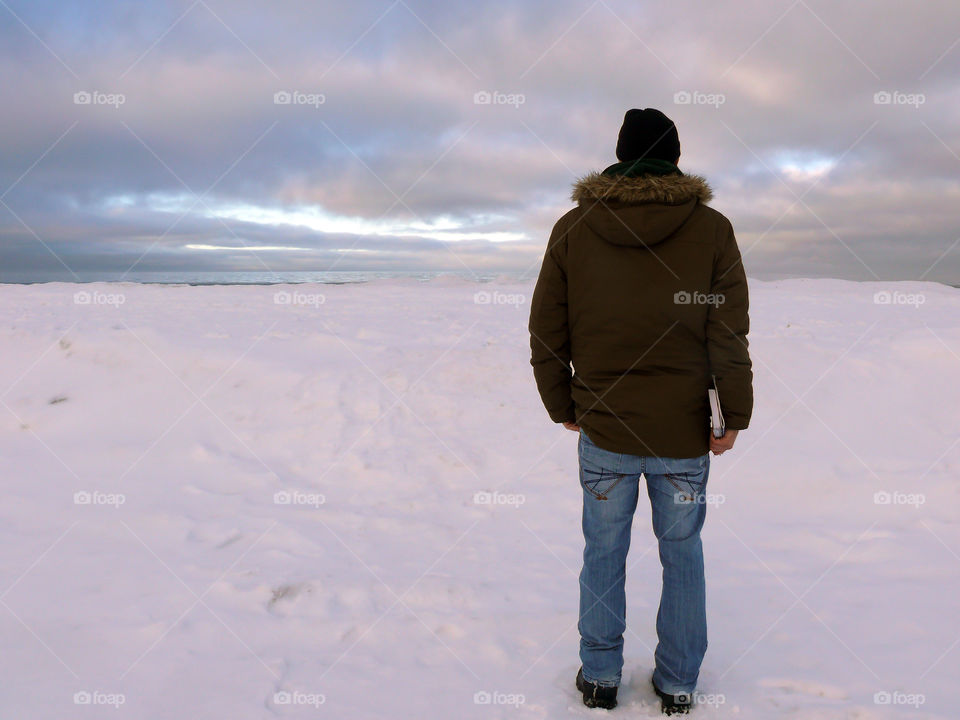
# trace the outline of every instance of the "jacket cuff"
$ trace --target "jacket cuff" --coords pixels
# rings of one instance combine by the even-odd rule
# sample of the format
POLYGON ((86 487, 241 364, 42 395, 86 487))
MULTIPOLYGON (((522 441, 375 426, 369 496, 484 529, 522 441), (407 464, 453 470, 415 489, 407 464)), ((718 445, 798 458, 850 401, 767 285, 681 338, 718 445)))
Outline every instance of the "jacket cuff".
POLYGON ((549 416, 554 422, 559 423, 569 422, 576 423, 576 418, 574 406, 572 402, 568 407, 561 410, 548 411, 549 416))
POLYGON ((744 430, 748 428, 749 422, 749 418, 737 417, 732 417, 724 416, 724 425, 726 429, 737 430, 744 430))

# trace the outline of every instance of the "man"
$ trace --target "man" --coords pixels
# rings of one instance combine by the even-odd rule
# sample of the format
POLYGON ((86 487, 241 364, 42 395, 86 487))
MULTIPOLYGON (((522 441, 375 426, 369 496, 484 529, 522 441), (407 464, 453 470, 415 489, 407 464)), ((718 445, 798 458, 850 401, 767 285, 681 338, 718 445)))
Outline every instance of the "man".
POLYGON ((731 222, 706 204, 713 194, 703 178, 679 171, 680 144, 675 124, 657 109, 627 111, 616 148, 618 163, 576 182, 572 198, 578 205, 556 222, 533 296, 530 320, 532 363, 538 389, 551 419, 579 433, 579 469, 583 498, 584 565, 580 576, 580 670, 575 681, 587 707, 615 708, 623 663, 626 561, 641 475, 645 477, 663 572, 652 683, 666 715, 688 712, 707 645, 704 571, 700 533, 705 517, 709 451, 719 455, 733 447, 738 431, 747 428, 752 410, 752 370, 747 348, 748 289, 731 222), (715 376, 727 432, 719 439, 712 438, 707 390, 715 376))

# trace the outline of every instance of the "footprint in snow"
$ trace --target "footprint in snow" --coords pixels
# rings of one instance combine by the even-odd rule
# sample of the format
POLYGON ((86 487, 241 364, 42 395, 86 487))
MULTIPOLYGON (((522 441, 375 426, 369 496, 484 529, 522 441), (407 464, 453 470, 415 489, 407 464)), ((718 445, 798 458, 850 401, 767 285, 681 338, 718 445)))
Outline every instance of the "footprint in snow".
POLYGON ((311 586, 307 583, 290 583, 280 585, 272 590, 272 596, 268 604, 268 608, 272 610, 280 601, 291 601, 302 593, 309 594, 312 590, 311 586))
POLYGON ((820 697, 835 700, 846 700, 848 696, 842 689, 820 683, 814 683, 782 678, 765 678, 758 681, 758 685, 762 687, 779 689, 787 693, 805 695, 815 697, 820 697))

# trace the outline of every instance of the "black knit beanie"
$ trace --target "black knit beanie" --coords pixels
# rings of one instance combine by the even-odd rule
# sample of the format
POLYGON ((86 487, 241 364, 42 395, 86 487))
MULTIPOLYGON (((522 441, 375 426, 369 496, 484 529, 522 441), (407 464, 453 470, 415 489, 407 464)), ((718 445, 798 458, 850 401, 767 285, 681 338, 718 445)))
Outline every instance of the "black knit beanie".
POLYGON ((631 161, 643 158, 655 158, 675 163, 680 154, 680 146, 677 129, 673 121, 660 111, 652 108, 642 109, 631 109, 626 112, 620 132, 616 149, 616 157, 622 162, 631 161))

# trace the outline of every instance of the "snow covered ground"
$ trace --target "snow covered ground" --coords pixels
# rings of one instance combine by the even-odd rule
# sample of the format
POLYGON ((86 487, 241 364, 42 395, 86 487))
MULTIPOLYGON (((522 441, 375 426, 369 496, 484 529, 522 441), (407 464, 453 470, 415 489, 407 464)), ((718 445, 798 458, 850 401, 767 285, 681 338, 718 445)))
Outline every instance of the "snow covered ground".
MULTIPOLYGON (((45 718, 543 718, 604 716, 581 706, 572 685, 577 666, 577 577, 582 549, 575 435, 549 422, 532 383, 525 326, 532 283, 477 284, 442 278, 428 283, 397 280, 342 286, 190 287, 119 284, 0 286, 0 476, 3 482, 0 527, 0 717, 45 718)), ((710 645, 701 676, 702 718, 957 718, 960 704, 960 291, 934 284, 795 280, 751 283, 756 402, 753 422, 733 452, 713 461, 705 540, 710 645)), ((630 559, 625 674, 618 717, 656 717, 650 682, 660 572, 647 509, 640 504, 630 559)))

